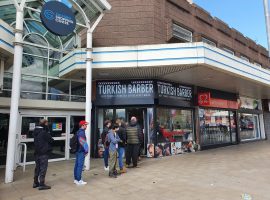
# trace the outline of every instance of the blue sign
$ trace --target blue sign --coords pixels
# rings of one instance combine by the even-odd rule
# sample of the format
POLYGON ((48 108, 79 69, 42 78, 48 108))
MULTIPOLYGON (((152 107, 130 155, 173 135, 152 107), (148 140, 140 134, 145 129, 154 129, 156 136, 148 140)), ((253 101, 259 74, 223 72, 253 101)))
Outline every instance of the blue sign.
POLYGON ((76 25, 76 21, 75 16, 71 9, 68 7, 63 3, 56 1, 49 1, 43 5, 40 16, 43 25, 51 32, 56 35, 63 36, 67 35, 71 33, 72 33, 75 28, 76 25))

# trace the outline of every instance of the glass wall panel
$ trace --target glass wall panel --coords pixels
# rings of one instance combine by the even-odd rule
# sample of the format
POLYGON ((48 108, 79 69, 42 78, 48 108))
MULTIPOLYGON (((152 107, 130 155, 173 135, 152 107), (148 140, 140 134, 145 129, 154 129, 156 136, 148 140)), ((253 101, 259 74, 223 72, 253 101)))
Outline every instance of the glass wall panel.
POLYGON ((47 73, 47 58, 35 57, 37 56, 25 54, 23 55, 22 68, 22 73, 32 74, 39 75, 46 75, 47 73))
POLYGON ((79 82, 71 81, 71 95, 85 96, 86 94, 86 84, 83 82, 79 82))
POLYGON ((65 80, 53 79, 49 79, 48 86, 48 93, 51 95, 48 95, 48 99, 51 100, 59 100, 68 101, 69 99, 69 87, 70 81, 65 80))
POLYGON ((21 139, 33 138, 33 132, 36 126, 40 125, 39 124, 40 119, 44 118, 42 117, 36 116, 38 117, 22 117, 21 132, 21 139))
POLYGON ((45 93, 46 91, 46 78, 34 76, 22 75, 21 90, 22 91, 36 92, 45 93))
POLYGON ((239 115, 239 119, 240 133, 240 137, 241 141, 257 139, 260 139, 261 136, 259 126, 259 115, 255 114, 250 114, 242 113, 240 114, 239 115))
POLYGON ((50 132, 53 138, 54 137, 65 137, 66 135, 66 118, 64 117, 48 117, 48 124, 50 132))
POLYGON ((126 114, 125 109, 116 109, 116 114, 115 118, 118 119, 116 118, 123 119, 125 122, 126 120, 126 114))
POLYGON ((231 143, 236 141, 236 138, 235 115, 233 112, 224 110, 199 109, 200 127, 201 141, 202 145, 209 145, 227 143, 231 143))
POLYGON ((12 89, 12 74, 10 73, 4 73, 3 88, 4 89, 12 89))
POLYGON ((85 97, 75 96, 71 96, 71 101, 76 102, 85 102, 86 100, 86 98, 85 97))
POLYGON ((24 45, 23 53, 28 54, 39 56, 46 58, 48 57, 48 50, 47 47, 46 49, 47 45, 44 46, 44 48, 42 48, 30 45, 24 45))
POLYGON ((59 76, 59 60, 54 60, 50 59, 49 61, 49 65, 48 76, 52 76, 57 77, 59 76))

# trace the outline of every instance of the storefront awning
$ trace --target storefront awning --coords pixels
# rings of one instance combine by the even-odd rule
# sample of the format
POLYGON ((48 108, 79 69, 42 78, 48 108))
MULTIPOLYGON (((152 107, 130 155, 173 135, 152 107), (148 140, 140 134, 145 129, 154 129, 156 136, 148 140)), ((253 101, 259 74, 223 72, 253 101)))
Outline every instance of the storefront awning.
MULTIPOLYGON (((107 80, 157 78, 186 84, 193 85, 231 92, 255 98, 270 98, 270 71, 257 66, 225 52, 215 47, 202 43, 183 43, 181 44, 172 44, 150 45, 137 46, 117 47, 94 48, 93 57, 94 55, 93 68, 93 79, 100 80, 107 80)), ((74 51, 69 54, 60 61, 60 76, 64 77, 85 78, 85 53, 82 51, 74 51)))

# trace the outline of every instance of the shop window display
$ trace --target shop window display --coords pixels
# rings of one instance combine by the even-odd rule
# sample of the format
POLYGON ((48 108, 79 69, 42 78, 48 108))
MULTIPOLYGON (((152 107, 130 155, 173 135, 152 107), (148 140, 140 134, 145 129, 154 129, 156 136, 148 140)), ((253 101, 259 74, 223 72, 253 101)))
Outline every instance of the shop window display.
POLYGON ((192 110, 171 109, 159 108, 157 110, 157 135, 153 134, 157 138, 151 138, 152 141, 157 141, 157 145, 155 147, 155 156, 158 157, 174 155, 179 154, 185 152, 192 152, 194 135, 192 119, 192 110))
POLYGON ((226 143, 231 143, 236 141, 236 138, 235 115, 232 111, 220 110, 200 109, 199 111, 200 123, 200 127, 201 141, 202 145, 210 145, 226 143))
POLYGON ((239 119, 240 133, 240 137, 241 141, 248 140, 256 139, 260 139, 260 135, 259 122, 259 115, 253 114, 246 114, 243 113, 239 114, 239 119))

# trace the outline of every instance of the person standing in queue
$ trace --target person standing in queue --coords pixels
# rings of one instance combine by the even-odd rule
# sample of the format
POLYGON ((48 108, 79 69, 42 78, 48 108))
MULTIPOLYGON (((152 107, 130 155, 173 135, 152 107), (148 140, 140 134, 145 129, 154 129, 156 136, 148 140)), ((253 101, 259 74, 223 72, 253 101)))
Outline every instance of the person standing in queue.
POLYGON ((125 122, 123 120, 117 119, 115 123, 119 125, 119 131, 118 129, 117 133, 122 142, 119 142, 118 145, 118 157, 119 163, 120 173, 126 173, 126 169, 123 163, 123 157, 125 152, 126 142, 126 131, 125 122))
POLYGON ((77 146, 76 159, 74 169, 74 184, 79 185, 85 185, 88 183, 84 181, 82 179, 82 172, 84 164, 85 158, 85 157, 88 153, 88 145, 86 139, 85 131, 89 123, 83 120, 79 122, 79 126, 80 128, 77 133, 77 146))
POLYGON ((122 142, 117 133, 117 132, 119 129, 119 128, 118 124, 114 124, 109 132, 107 138, 108 136, 108 142, 110 143, 109 148, 109 156, 110 154, 109 163, 109 177, 112 177, 117 178, 117 161, 118 143, 121 142, 122 142))
POLYGON ((103 155, 104 161, 104 169, 105 171, 109 171, 108 161, 109 157, 109 145, 110 145, 108 141, 105 139, 108 137, 106 137, 109 132, 111 126, 111 122, 110 120, 106 120, 104 123, 104 127, 101 135, 102 143, 104 146, 104 151, 103 155))
POLYGON ((133 116, 134 117, 131 117, 130 123, 126 129, 127 141, 127 147, 126 164, 128 168, 130 168, 131 160, 132 159, 133 166, 134 168, 137 167, 137 163, 138 159, 140 144, 141 144, 143 135, 142 134, 142 130, 138 124, 137 123, 137 118, 133 116))
POLYGON ((35 165, 36 163, 34 174, 34 179, 33 188, 37 188, 40 190, 44 190, 51 189, 51 186, 46 185, 45 182, 45 178, 48 166, 48 161, 49 155, 52 150, 52 144, 54 140, 50 134, 49 135, 48 121, 45 119, 41 119, 39 123, 39 126, 36 126, 33 133, 35 150, 34 154, 35 156, 35 165))

